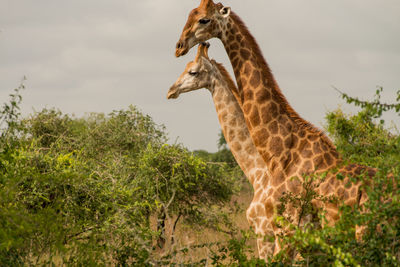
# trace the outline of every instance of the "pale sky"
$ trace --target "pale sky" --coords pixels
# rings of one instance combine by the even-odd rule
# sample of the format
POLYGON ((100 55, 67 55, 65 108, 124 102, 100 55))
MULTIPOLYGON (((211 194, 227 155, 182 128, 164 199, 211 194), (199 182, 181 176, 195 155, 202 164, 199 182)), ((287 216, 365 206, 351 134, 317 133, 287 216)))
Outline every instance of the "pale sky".
MULTIPOLYGON (((166 95, 169 88, 184 69, 185 65, 194 58, 195 48, 187 55, 178 59, 174 57, 174 49, 190 10, 199 5, 199 0, 36 0, 0 0, 0 104, 8 99, 8 95, 19 83, 23 76, 27 76, 26 89, 23 93, 23 111, 25 115, 41 109, 55 107, 64 112, 81 116, 88 112, 109 112, 119 109, 125 109, 131 104, 153 117, 156 122, 166 126, 172 144, 176 139, 190 149, 204 149, 216 152, 219 126, 214 106, 209 92, 204 89, 183 95, 177 100, 167 100, 166 95)), ((223 4, 232 8, 245 22, 256 39, 282 90, 292 105, 302 117, 321 127, 326 111, 335 109, 343 102, 332 88, 334 86, 352 95, 367 99, 372 97, 377 86, 383 86, 385 90, 384 100, 393 101, 396 91, 400 89, 400 0, 394 0, 246 0, 225 0, 223 4)), ((229 61, 220 41, 215 39, 211 41, 210 56, 231 69, 229 61)), ((389 119, 398 120, 393 114, 389 119)))

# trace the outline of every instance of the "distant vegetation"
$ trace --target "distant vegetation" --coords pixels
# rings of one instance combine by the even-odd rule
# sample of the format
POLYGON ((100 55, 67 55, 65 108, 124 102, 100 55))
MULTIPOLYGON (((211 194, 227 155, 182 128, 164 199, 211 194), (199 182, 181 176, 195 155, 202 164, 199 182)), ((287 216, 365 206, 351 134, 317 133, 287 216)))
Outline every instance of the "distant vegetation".
MULTIPOLYGON (((248 204, 241 200, 242 195, 252 192, 235 162, 221 134, 218 153, 202 151, 190 152, 180 144, 168 145, 164 127, 156 124, 134 106, 107 114, 93 113, 79 119, 52 109, 45 109, 22 119, 19 113, 22 84, 14 92, 0 110, 0 266, 36 266, 40 265, 95 266, 229 266, 265 266, 264 262, 257 259, 257 251, 254 245, 255 236, 241 221, 245 220, 244 212, 248 204), (195 240, 186 238, 190 235, 200 237, 195 240)), ((284 251, 268 264, 274 266, 289 266, 295 264, 307 266, 400 266, 400 190, 392 185, 392 180, 400 181, 400 135, 396 128, 388 129, 380 116, 388 110, 400 111, 400 93, 395 104, 384 104, 379 101, 382 90, 378 90, 374 101, 361 101, 343 94, 345 101, 361 106, 361 111, 355 115, 346 115, 340 109, 326 114, 326 129, 346 160, 379 168, 374 187, 369 190, 370 199, 364 212, 343 207, 341 221, 334 227, 299 229, 293 225, 294 235, 285 238, 289 248, 295 248, 301 255, 297 263, 289 261, 284 251), (363 240, 356 241, 354 237, 354 224, 367 225, 363 240), (393 179, 386 179, 388 173, 392 173, 393 179)), ((297 201, 304 210, 315 195, 309 194, 297 198, 284 198, 283 202, 297 201)), ((286 224, 285 219, 278 216, 277 223, 286 224)))

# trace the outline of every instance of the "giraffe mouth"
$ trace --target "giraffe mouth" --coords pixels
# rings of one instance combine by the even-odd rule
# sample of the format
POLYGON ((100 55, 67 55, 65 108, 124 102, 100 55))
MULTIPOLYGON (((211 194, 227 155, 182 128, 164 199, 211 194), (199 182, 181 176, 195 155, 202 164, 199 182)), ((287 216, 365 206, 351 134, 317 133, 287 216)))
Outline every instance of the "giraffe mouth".
POLYGON ((183 56, 187 54, 189 50, 187 47, 182 47, 184 48, 177 48, 175 52, 175 56, 178 57, 183 56))
POLYGON ((176 99, 178 98, 180 94, 179 90, 175 87, 171 87, 168 92, 167 95, 167 99, 176 99))
POLYGON ((175 56, 178 57, 185 55, 188 53, 190 47, 189 46, 186 41, 178 41, 178 43, 176 45, 175 56))
POLYGON ((187 93, 198 89, 200 88, 180 88, 181 85, 176 85, 178 86, 172 86, 168 92, 167 95, 167 99, 176 99, 182 94, 187 93))

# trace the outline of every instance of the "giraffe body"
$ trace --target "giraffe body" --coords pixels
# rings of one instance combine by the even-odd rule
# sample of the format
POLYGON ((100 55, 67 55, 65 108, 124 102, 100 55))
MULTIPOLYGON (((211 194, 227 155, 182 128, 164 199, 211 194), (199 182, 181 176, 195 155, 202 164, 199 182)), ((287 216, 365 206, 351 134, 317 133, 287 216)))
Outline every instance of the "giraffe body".
MULTIPOLYGON (((210 0, 202 0, 200 6, 192 11, 182 33, 180 40, 177 45, 176 56, 184 55, 193 45, 211 38, 219 38, 223 43, 232 64, 238 87, 237 95, 250 135, 257 150, 265 162, 270 173, 270 179, 269 186, 274 190, 267 199, 259 200, 264 202, 263 212, 269 216, 273 216, 273 212, 279 204, 284 191, 298 195, 303 193, 302 183, 306 175, 317 174, 330 171, 317 189, 318 194, 327 197, 335 197, 339 200, 336 204, 314 201, 315 208, 325 208, 327 221, 332 224, 339 219, 339 205, 343 203, 351 206, 365 202, 367 198, 361 187, 360 181, 349 185, 350 177, 365 172, 370 176, 374 175, 375 170, 363 166, 353 165, 344 166, 342 161, 334 146, 326 135, 311 124, 300 117, 288 103, 275 80, 255 40, 239 17, 221 4, 215 4, 210 0), (342 181, 336 178, 336 173, 341 173, 345 177, 342 181), (290 179, 296 176, 300 179, 290 179)), ((301 224, 298 210, 289 207, 286 211, 296 224, 301 224)), ((276 243, 274 254, 279 252, 280 246, 276 243)), ((256 193, 255 199, 259 198, 256 193)))

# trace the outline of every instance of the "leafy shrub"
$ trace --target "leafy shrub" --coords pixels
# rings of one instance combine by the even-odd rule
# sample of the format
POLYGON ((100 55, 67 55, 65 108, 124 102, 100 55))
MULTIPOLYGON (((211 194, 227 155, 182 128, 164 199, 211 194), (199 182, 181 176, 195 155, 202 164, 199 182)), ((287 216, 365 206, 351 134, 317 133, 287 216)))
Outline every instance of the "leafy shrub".
POLYGON ((75 118, 54 109, 45 109, 21 120, 18 113, 20 96, 17 90, 10 103, 4 105, 0 118, 6 122, 2 130, 0 157, 0 265, 7 266, 52 264, 85 265, 154 265, 168 261, 156 252, 157 245, 162 246, 165 239, 165 218, 174 216, 188 223, 217 229, 229 221, 218 221, 222 208, 237 189, 236 172, 224 164, 208 164, 179 145, 168 145, 164 127, 156 125, 149 116, 144 115, 133 106, 126 110, 114 111, 108 115, 90 114, 84 118, 75 118), (151 223, 152 216, 159 220, 156 226, 151 223))

